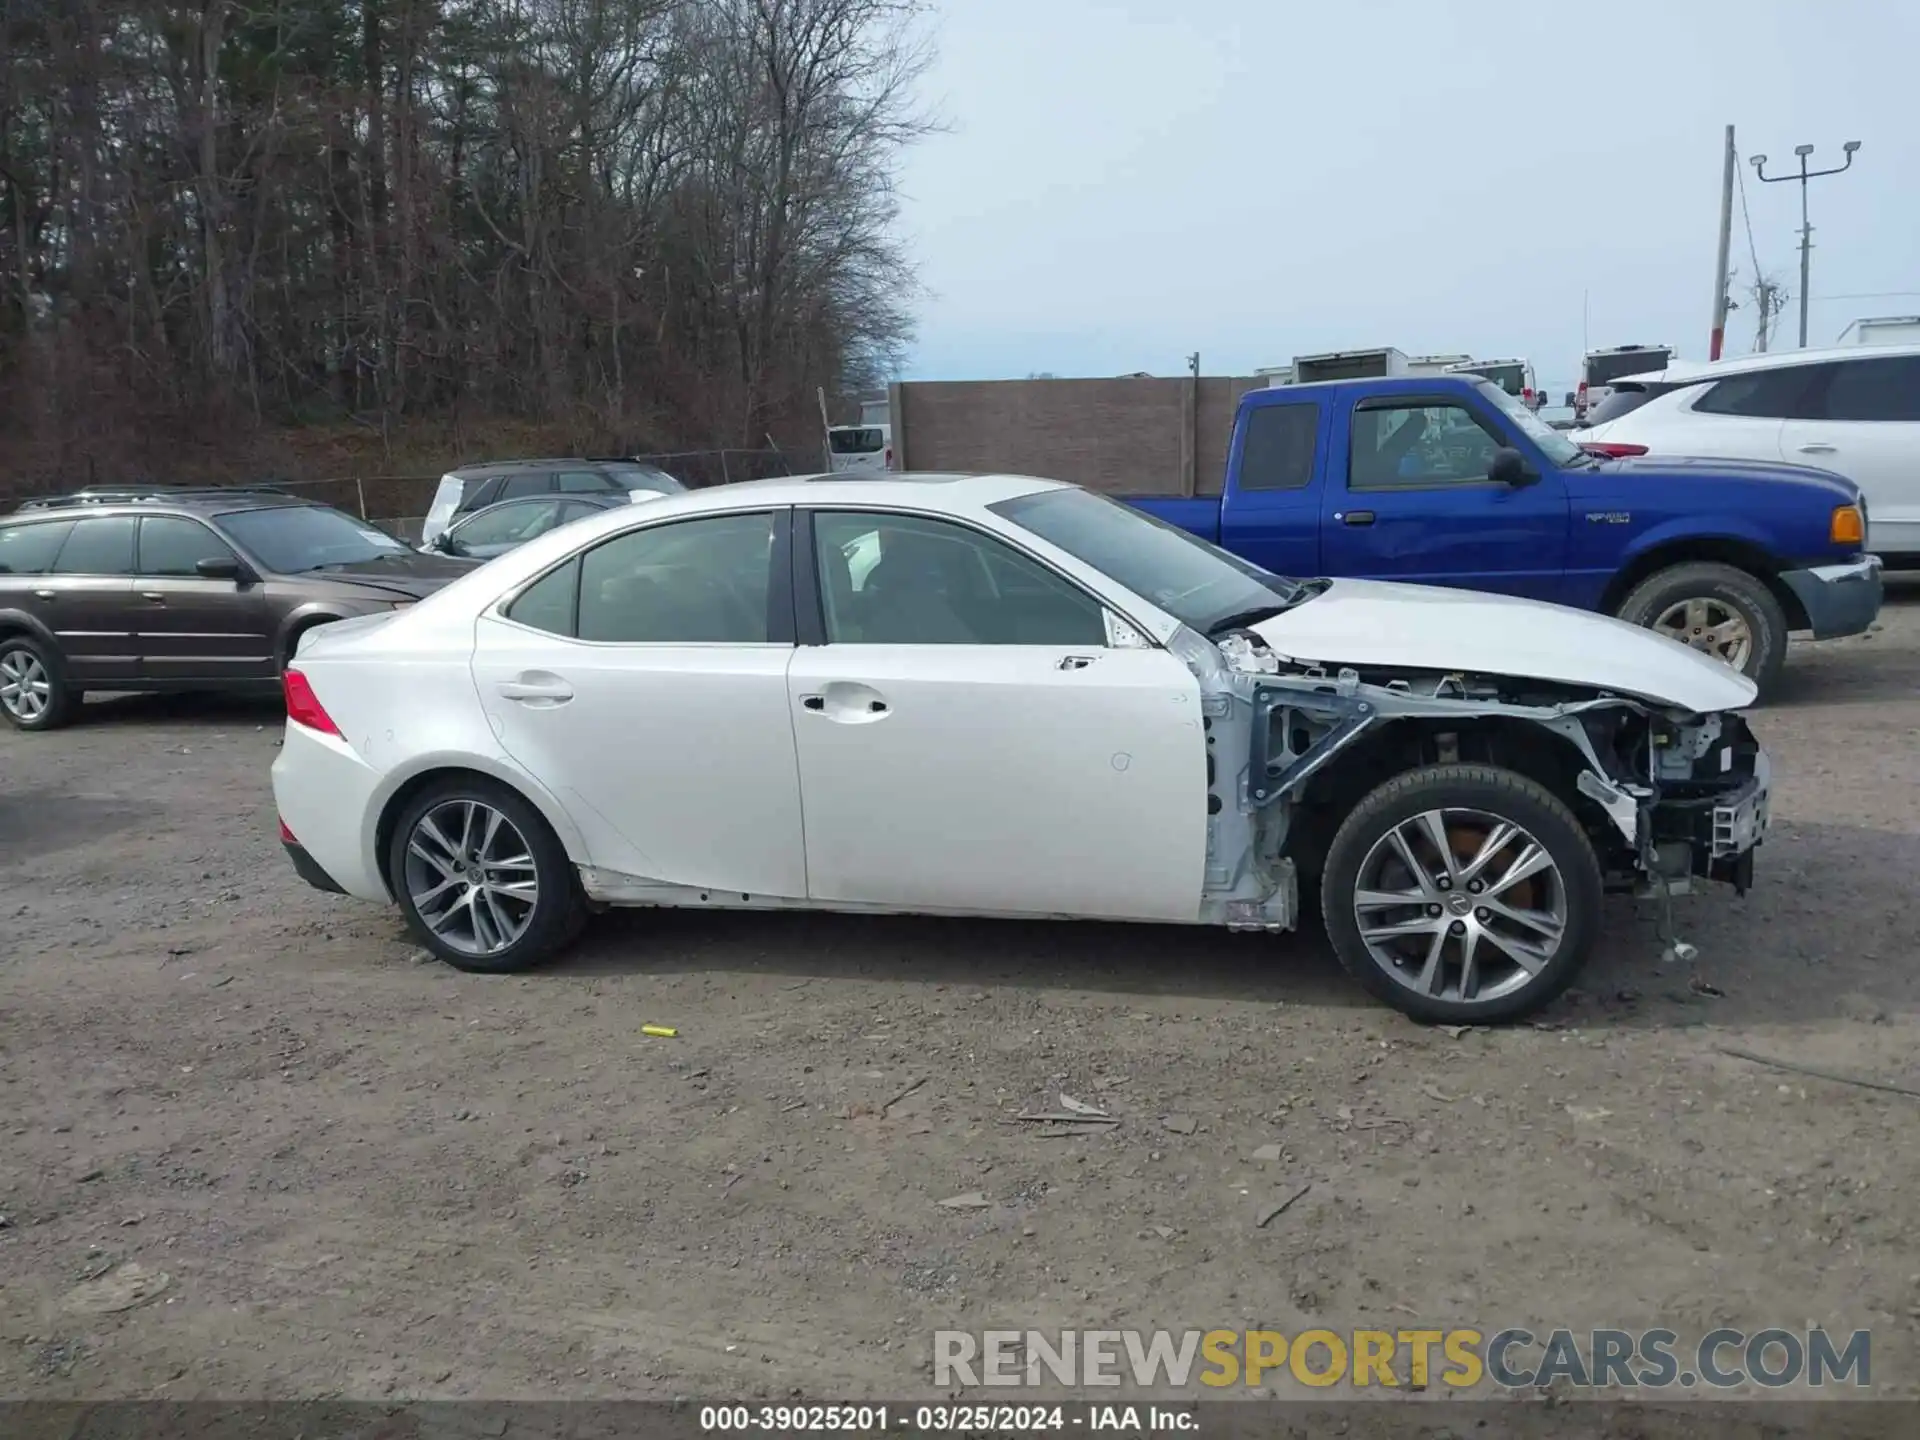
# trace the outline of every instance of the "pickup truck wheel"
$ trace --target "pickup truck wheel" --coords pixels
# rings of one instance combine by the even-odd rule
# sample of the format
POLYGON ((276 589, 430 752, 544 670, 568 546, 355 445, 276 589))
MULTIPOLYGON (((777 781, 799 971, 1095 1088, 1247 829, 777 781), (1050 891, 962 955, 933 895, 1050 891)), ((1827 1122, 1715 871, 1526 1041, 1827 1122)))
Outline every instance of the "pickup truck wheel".
POLYGON ((1368 794, 1342 824, 1330 847, 1321 886, 1324 922, 1340 962, 1370 993, 1420 1022, 1506 1022, 1536 1011, 1563 991, 1587 959, 1596 934, 1602 889, 1599 861, 1579 821, 1554 794, 1526 776, 1490 765, 1454 764, 1427 767, 1396 776, 1368 794))
POLYGON ((1620 605, 1616 616, 1709 654, 1747 675, 1764 691, 1772 688, 1784 664, 1788 626, 1783 608, 1763 580, 1734 566, 1711 562, 1687 562, 1661 570, 1635 586, 1620 605))

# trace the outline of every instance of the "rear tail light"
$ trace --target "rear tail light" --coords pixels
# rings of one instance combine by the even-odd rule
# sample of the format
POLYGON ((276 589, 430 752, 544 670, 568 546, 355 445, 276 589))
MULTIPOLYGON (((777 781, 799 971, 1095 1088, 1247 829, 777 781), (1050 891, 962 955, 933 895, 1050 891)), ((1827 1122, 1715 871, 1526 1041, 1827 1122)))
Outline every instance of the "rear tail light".
POLYGON ((1830 541, 1837 545, 1863 545, 1865 541, 1865 521, 1860 508, 1851 504, 1834 508, 1830 521, 1830 541))
POLYGON ((299 670, 290 666, 284 671, 283 682, 286 709, 289 720, 320 733, 340 737, 342 733, 318 700, 307 677, 299 670))
POLYGON ((892 470, 893 465, 893 452, 890 446, 885 449, 883 463, 886 469, 892 470))
POLYGON ((282 843, 290 845, 299 843, 284 820, 279 819, 279 837, 282 843))
POLYGON ((1626 458, 1646 455, 1650 452, 1648 446, 1615 442, 1584 441, 1580 444, 1588 452, 1604 458, 1626 458))

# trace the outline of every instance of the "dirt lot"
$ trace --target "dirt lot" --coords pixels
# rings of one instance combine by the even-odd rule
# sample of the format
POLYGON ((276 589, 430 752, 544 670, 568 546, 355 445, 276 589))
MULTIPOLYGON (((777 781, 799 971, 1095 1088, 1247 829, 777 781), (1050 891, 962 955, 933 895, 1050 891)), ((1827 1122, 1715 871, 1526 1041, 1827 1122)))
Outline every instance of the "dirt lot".
POLYGON ((1693 971, 1661 967, 1651 910, 1615 901, 1598 963, 1543 1024, 1496 1032, 1425 1031, 1362 999, 1314 937, 1286 941, 1144 928, 657 913, 606 917, 565 965, 530 978, 472 979, 419 956, 391 913, 306 890, 279 855, 267 782, 278 714, 204 702, 101 703, 72 731, 0 742, 0 1394, 20 1396, 902 1396, 928 1393, 931 1331, 943 1327, 1569 1325, 1873 1328, 1875 1389, 1920 1395, 1919 1100, 1765 1070, 1715 1046, 1920 1084, 1920 981, 1911 906, 1920 860, 1920 605, 1909 595, 1874 637, 1795 651, 1789 694, 1756 721, 1777 765, 1777 820, 1754 894, 1681 901, 1681 930, 1702 952, 1693 971), (123 1260, 166 1274, 164 1295, 120 1313, 83 1313, 77 1285, 123 1260), (1064 1091, 1122 1118, 1109 1134, 1051 1139, 1009 1118, 1064 1091), (1256 1212, 1308 1181, 1306 1196, 1262 1230, 1256 1212), (940 1199, 978 1190, 987 1208, 943 1209, 940 1199))

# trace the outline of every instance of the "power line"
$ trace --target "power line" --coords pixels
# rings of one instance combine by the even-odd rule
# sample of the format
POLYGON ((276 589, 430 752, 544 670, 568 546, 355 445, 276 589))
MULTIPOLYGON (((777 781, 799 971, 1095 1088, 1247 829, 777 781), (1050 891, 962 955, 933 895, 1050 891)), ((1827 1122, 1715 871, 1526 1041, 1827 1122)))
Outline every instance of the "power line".
POLYGON ((1742 215, 1756 279, 1761 272, 1749 211, 1744 181, 1744 167, 1737 167, 1742 215))

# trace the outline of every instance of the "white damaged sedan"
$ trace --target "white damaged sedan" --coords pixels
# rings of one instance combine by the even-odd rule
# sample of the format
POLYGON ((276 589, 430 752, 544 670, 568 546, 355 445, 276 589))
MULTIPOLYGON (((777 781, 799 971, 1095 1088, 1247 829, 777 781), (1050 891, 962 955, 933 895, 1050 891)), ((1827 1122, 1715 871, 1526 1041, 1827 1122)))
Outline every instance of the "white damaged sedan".
POLYGON ((1312 895, 1343 965, 1374 995, 1422 1021, 1488 1022, 1532 1012, 1569 984, 1594 944, 1605 891, 1667 897, 1709 880, 1746 890, 1768 817, 1769 765, 1741 715, 1756 687, 1721 663, 1630 624, 1552 605, 1452 590, 1273 576, 1140 512, 1072 486, 1009 475, 788 479, 704 490, 606 511, 533 540, 405 610, 309 630, 286 674, 288 732, 272 773, 283 844, 300 876, 322 889, 397 905, 428 949, 466 971, 514 971, 556 955, 597 908, 657 906, 1101 919, 1276 932, 1295 927, 1312 895))

